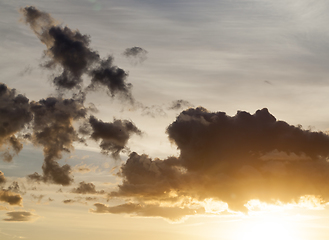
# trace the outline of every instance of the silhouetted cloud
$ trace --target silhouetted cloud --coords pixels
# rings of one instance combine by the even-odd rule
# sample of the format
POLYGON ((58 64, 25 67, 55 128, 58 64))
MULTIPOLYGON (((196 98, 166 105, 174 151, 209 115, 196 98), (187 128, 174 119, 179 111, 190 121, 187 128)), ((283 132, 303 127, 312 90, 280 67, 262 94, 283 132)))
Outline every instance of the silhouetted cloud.
POLYGON ((0 185, 4 184, 6 181, 6 179, 3 172, 0 171, 0 185))
POLYGON ((131 48, 127 48, 123 53, 123 55, 129 59, 132 64, 136 65, 137 63, 141 63, 145 61, 147 58, 147 56, 148 52, 144 49, 140 47, 135 47, 137 46, 131 48))
POLYGON ((114 158, 118 158, 121 151, 127 149, 126 145, 132 133, 133 134, 139 134, 143 133, 135 126, 133 122, 126 120, 114 120, 112 123, 99 120, 93 116, 90 116, 89 122, 92 128, 91 138, 96 141, 100 141, 100 145, 102 152, 106 154, 111 153, 114 158))
POLYGON ((185 108, 192 107, 194 107, 192 106, 194 105, 189 102, 185 100, 180 99, 180 100, 173 101, 169 107, 168 109, 173 110, 181 110, 185 108))
POLYGON ((131 202, 124 204, 110 207, 104 204, 100 203, 95 203, 96 210, 90 209, 91 212, 96 213, 110 213, 117 214, 124 213, 131 214, 136 216, 153 217, 162 217, 176 222, 187 216, 192 215, 205 213, 205 209, 201 207, 196 208, 180 207, 163 207, 156 204, 136 204, 131 202))
POLYGON ((109 93, 112 97, 118 95, 125 99, 129 100, 131 104, 134 102, 133 98, 130 91, 131 91, 132 86, 130 83, 126 83, 126 79, 128 75, 123 69, 119 68, 113 64, 113 57, 109 56, 107 59, 101 60, 95 66, 89 73, 91 79, 91 83, 88 87, 87 90, 97 90, 95 89, 106 87, 109 93))
POLYGON ((0 190, 0 202, 5 202, 11 205, 19 205, 19 207, 22 203, 22 197, 20 195, 7 190, 0 190))
POLYGON ((84 194, 104 194, 104 190, 98 191, 96 189, 95 185, 92 183, 85 183, 84 181, 79 183, 79 187, 72 189, 71 193, 84 194))
POLYGON ((32 213, 24 211, 16 211, 12 212, 7 212, 6 215, 10 218, 5 218, 4 221, 17 222, 27 221, 31 221, 34 216, 32 213))
POLYGON ((122 165, 120 174, 123 178, 123 182, 117 191, 111 193, 109 197, 133 197, 138 201, 142 202, 146 200, 178 202, 182 197, 190 197, 199 201, 211 198, 215 200, 226 202, 231 210, 246 211, 245 204, 252 199, 258 199, 265 202, 274 203, 278 200, 285 203, 298 201, 301 196, 308 195, 321 196, 325 202, 329 202, 329 193, 325 184, 329 181, 329 164, 326 159, 329 155, 329 136, 321 132, 313 132, 290 125, 283 121, 279 121, 265 109, 259 110, 253 115, 246 112, 240 111, 233 117, 228 116, 223 112, 209 112, 203 108, 184 110, 167 129, 170 140, 177 145, 180 152, 180 157, 173 157, 163 160, 150 158, 146 155, 131 153, 126 163, 122 165))
POLYGON ((49 68, 54 68, 59 65, 62 69, 62 73, 53 79, 53 83, 60 89, 72 89, 76 88, 82 90, 82 75, 87 74, 92 78, 87 90, 94 90, 100 87, 106 87, 111 96, 119 95, 134 102, 130 92, 131 84, 126 83, 126 79, 128 75, 123 69, 119 68, 113 64, 113 56, 106 59, 101 59, 98 53, 89 47, 90 36, 81 34, 78 30, 72 31, 68 26, 63 27, 56 22, 48 13, 39 10, 32 6, 20 9, 23 16, 23 21, 30 26, 41 42, 47 46, 46 54, 50 59, 42 66, 49 68))
POLYGON ((29 99, 24 96, 20 94, 16 94, 16 89, 10 89, 4 84, 0 84, 0 116, 1 114, 0 123, 0 147, 7 146, 10 147, 3 150, 1 156, 3 160, 9 162, 12 160, 13 156, 19 153, 23 146, 20 141, 18 136, 14 135, 23 130, 32 119, 32 115, 30 111, 29 99))
POLYGON ((73 180, 71 174, 71 168, 69 165, 59 166, 57 160, 61 160, 63 151, 68 152, 73 149, 72 143, 79 140, 78 136, 73 126, 74 121, 85 118, 86 114, 86 110, 83 105, 83 99, 73 99, 75 98, 68 99, 54 98, 50 97, 50 98, 40 100, 39 102, 31 102, 31 110, 34 114, 33 130, 32 141, 35 145, 39 145, 43 146, 45 159, 42 167, 43 171, 43 176, 36 173, 29 175, 29 178, 36 181, 50 182, 63 185, 69 185, 73 180))
POLYGON ((78 31, 73 31, 67 27, 61 27, 56 22, 48 13, 41 11, 32 6, 31 6, 20 9, 23 15, 25 23, 30 25, 31 28, 43 44, 44 43, 47 47, 46 54, 49 58, 49 61, 43 66, 52 68, 58 65, 63 68, 62 74, 54 78, 53 83, 59 88, 69 89, 76 88, 80 88, 82 80, 81 78, 82 74, 86 73, 91 65, 92 64, 99 59, 99 54, 89 48, 90 39, 88 35, 83 35, 78 31))

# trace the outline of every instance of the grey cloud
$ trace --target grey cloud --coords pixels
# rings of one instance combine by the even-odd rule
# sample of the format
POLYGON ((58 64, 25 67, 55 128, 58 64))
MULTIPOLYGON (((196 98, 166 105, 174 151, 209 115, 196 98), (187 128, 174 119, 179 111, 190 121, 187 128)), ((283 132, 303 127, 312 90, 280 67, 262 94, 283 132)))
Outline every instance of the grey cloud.
POLYGON ((13 212, 7 212, 6 215, 10 218, 5 218, 4 221, 15 222, 22 222, 31 221, 34 216, 34 215, 29 212, 23 211, 15 211, 13 212))
POLYGON ((130 92, 131 84, 126 83, 126 79, 128 75, 123 69, 119 68, 113 64, 113 56, 106 59, 101 59, 98 53, 89 47, 90 39, 88 35, 81 34, 78 30, 74 31, 67 27, 63 27, 57 24, 55 20, 47 13, 41 11, 32 6, 20 9, 25 23, 28 24, 41 41, 47 46, 46 54, 50 59, 42 66, 49 68, 60 66, 63 70, 61 74, 53 79, 53 83, 60 89, 72 89, 76 88, 82 90, 82 75, 85 74, 91 76, 91 82, 87 88, 87 91, 94 90, 100 87, 106 87, 111 96, 118 95, 133 102, 133 99, 130 92))
POLYGON ((71 167, 67 164, 60 166, 57 161, 62 158, 62 152, 70 152, 73 148, 73 141, 79 141, 78 135, 73 126, 74 121, 85 118, 86 114, 86 110, 83 105, 83 99, 76 99, 46 98, 48 99, 43 99, 38 102, 31 102, 31 110, 34 114, 33 133, 31 141, 36 145, 43 146, 45 159, 42 167, 43 171, 43 175, 36 173, 29 175, 30 180, 56 183, 54 184, 69 185, 73 180, 71 174, 71 167))
POLYGON ((82 202, 82 198, 78 198, 77 200, 71 199, 64 200, 63 203, 66 204, 80 203, 81 204, 87 205, 87 202, 82 202))
POLYGON ((36 200, 37 200, 38 205, 41 201, 45 196, 46 195, 42 195, 42 194, 38 196, 34 194, 31 194, 31 197, 36 200))
POLYGON ((156 204, 136 204, 131 202, 124 204, 110 207, 101 203, 94 204, 97 210, 91 209, 90 211, 94 213, 109 213, 116 214, 125 213, 132 214, 137 216, 150 217, 162 217, 176 222, 187 216, 192 215, 205 213, 204 208, 200 207, 199 208, 177 207, 163 207, 156 204))
POLYGON ((118 158, 119 154, 122 150, 127 149, 126 145, 132 133, 133 134, 141 134, 141 131, 135 126, 133 122, 126 120, 114 120, 112 123, 99 120, 93 116, 90 116, 89 122, 92 128, 91 138, 96 141, 100 141, 100 145, 102 152, 106 154, 111 153, 113 157, 118 158))
POLYGON ((134 46, 136 47, 128 48, 123 52, 123 55, 128 58, 131 62, 132 64, 136 65, 137 63, 141 63, 145 61, 147 58, 147 56, 148 52, 144 49, 140 47, 138 47, 134 46))
POLYGON ((131 94, 131 90, 132 86, 130 83, 126 83, 126 79, 128 75, 128 73, 114 65, 113 64, 113 57, 109 56, 107 59, 101 60, 95 66, 89 73, 91 79, 91 83, 88 87, 87 90, 97 90, 95 89, 106 87, 109 93, 112 97, 118 95, 122 97, 122 99, 128 99, 131 103, 135 102, 131 94))
POLYGON ((24 194, 26 193, 24 184, 22 183, 21 182, 22 187, 20 187, 19 183, 17 181, 13 181, 15 182, 12 182, 10 186, 8 186, 7 190, 13 192, 17 193, 24 194))
POLYGON ((181 110, 185 108, 192 107, 194 107, 192 106, 194 105, 189 102, 185 100, 180 99, 180 100, 173 101, 169 107, 168 109, 173 110, 181 110))
POLYGON ((23 147, 19 138, 15 135, 23 130, 32 119, 32 114, 30 110, 29 99, 24 96, 20 94, 16 94, 16 89, 10 89, 4 84, 0 84, 0 113, 1 117, 0 122, 0 147, 9 146, 9 148, 4 150, 2 156, 3 160, 9 162, 12 160, 13 156, 18 154, 23 147))
POLYGON ((84 194, 104 194, 104 192, 103 190, 99 191, 97 191, 95 185, 92 183, 85 183, 84 181, 79 183, 79 187, 72 189, 71 193, 84 194))
POLYGON ((51 68, 57 65, 63 67, 63 72, 58 76, 54 78, 53 82, 57 87, 66 89, 79 88, 82 82, 81 76, 88 71, 88 69, 93 63, 99 59, 98 53, 90 49, 89 46, 90 41, 89 36, 83 35, 78 31, 73 31, 67 27, 62 27, 56 24, 56 21, 47 13, 39 10, 32 6, 20 9, 23 15, 25 23, 30 25, 31 28, 38 37, 47 47, 46 53, 50 60, 43 66, 51 68))

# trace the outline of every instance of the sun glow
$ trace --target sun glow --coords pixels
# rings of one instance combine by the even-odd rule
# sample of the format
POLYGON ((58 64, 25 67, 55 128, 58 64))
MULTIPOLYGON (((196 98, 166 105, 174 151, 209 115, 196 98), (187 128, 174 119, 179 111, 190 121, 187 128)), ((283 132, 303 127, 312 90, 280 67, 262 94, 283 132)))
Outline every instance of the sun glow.
POLYGON ((267 217, 263 216, 260 217, 249 219, 243 225, 237 232, 236 240, 279 240, 277 239, 284 240, 300 240, 296 225, 294 227, 294 222, 291 218, 285 219, 287 218, 275 217, 267 217))

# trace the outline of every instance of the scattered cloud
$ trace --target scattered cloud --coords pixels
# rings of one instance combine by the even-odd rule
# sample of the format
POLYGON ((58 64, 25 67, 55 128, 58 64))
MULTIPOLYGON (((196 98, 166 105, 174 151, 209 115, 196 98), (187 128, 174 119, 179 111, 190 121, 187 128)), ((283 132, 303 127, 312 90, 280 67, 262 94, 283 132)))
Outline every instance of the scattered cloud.
POLYGON ((144 49, 140 47, 135 47, 137 46, 131 48, 127 48, 123 53, 124 56, 128 58, 133 65, 144 62, 147 58, 147 56, 148 52, 144 49))
POLYGON ((20 94, 16 94, 16 89, 10 89, 4 84, 0 84, 0 111, 1 115, 0 124, 0 145, 2 152, 1 156, 4 161, 9 162, 11 161, 13 157, 19 153, 23 147, 20 137, 17 137, 15 134, 25 129, 27 125, 32 119, 32 114, 30 110, 29 99, 24 96, 20 94), (8 146, 8 149, 3 147, 8 146))
POLYGON ((121 151, 127 149, 126 145, 131 135, 132 134, 136 134, 141 135, 142 133, 134 124, 133 122, 126 120, 117 120, 115 119, 112 123, 108 122, 104 122, 98 119, 91 115, 89 122, 92 128, 91 138, 96 141, 101 140, 100 145, 102 152, 106 154, 111 153, 114 158, 118 158, 121 151))
POLYGON ((104 190, 97 191, 96 188, 96 186, 92 183, 85 183, 84 181, 79 183, 79 187, 72 189, 71 193, 84 194, 104 194, 104 190))
POLYGON ((118 214, 125 213, 130 214, 135 216, 152 217, 160 217, 165 218, 173 222, 177 222, 180 221, 187 216, 198 214, 202 214, 206 212, 203 207, 197 208, 193 208, 195 209, 185 207, 181 208, 182 207, 164 207, 154 204, 137 204, 129 202, 124 204, 115 206, 111 206, 111 207, 101 203, 95 203, 94 205, 97 209, 90 209, 90 212, 95 213, 107 213, 118 214))
POLYGON ((32 221, 36 216, 29 212, 23 211, 16 211, 12 212, 7 212, 6 215, 10 218, 5 218, 4 221, 13 222, 25 222, 32 221))
POLYGON ((22 204, 22 200, 23 200, 21 196, 20 195, 7 190, 0 190, 0 200, 1 202, 5 202, 11 205, 16 205, 21 206, 22 204))

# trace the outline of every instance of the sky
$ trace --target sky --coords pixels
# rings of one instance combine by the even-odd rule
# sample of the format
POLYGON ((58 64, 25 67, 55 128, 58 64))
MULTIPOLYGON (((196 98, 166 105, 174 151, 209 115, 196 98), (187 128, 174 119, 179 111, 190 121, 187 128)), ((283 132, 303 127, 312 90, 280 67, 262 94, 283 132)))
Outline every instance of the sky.
POLYGON ((324 0, 277 1, 259 0, 183 0, 179 1, 117 0, 18 0, 14 1, 0 0, 0 239, 63 240, 80 239, 134 239, 245 240, 275 239, 292 240, 328 239, 329 233, 329 162, 329 112, 326 105, 329 88, 329 59, 328 2, 324 0))

